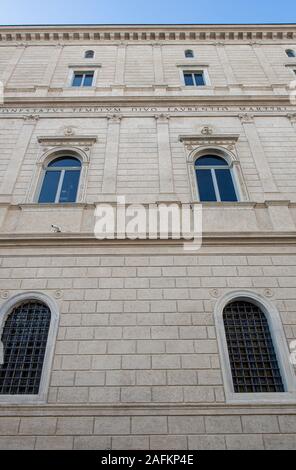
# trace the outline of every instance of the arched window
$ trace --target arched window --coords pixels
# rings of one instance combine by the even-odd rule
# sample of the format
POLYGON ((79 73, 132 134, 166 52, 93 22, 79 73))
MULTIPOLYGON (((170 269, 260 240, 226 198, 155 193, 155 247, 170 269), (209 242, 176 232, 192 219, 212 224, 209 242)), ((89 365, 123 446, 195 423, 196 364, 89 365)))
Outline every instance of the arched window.
POLYGON ((84 56, 86 59, 90 59, 94 58, 95 53, 94 52, 93 50, 89 50, 85 52, 84 56))
POLYGON ((185 57, 188 58, 194 58, 194 54, 193 50, 185 50, 185 57))
POLYGON ((264 313, 259 306, 244 300, 235 300, 226 305, 223 311, 223 319, 229 356, 233 383, 233 388, 235 393, 260 393, 283 392, 285 391, 282 378, 267 319, 264 313))
POLYGON ((295 50, 291 49, 287 49, 286 51, 286 55, 289 57, 293 58, 294 57, 295 59, 296 55, 296 54, 295 50))
POLYGON ((238 198, 231 170, 226 160, 216 155, 204 155, 196 160, 195 167, 199 197, 201 202, 220 201, 238 201, 238 198))
POLYGON ((48 336, 51 322, 51 312, 47 305, 40 301, 36 300, 29 300, 23 302, 14 308, 7 318, 3 328, 1 339, 3 347, 3 359, 0 364, 0 395, 38 395, 40 386, 48 336))
POLYGON ((46 169, 38 201, 40 203, 64 203, 75 202, 76 200, 79 182, 81 170, 81 163, 79 159, 71 156, 62 156, 51 161, 48 165, 46 169))

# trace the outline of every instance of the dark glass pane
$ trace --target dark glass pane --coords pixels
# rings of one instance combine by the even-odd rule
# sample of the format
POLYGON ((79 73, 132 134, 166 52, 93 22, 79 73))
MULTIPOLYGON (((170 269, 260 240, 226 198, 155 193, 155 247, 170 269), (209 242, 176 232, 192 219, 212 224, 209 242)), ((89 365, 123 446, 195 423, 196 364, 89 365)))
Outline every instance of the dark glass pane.
POLYGON ((224 159, 214 155, 206 155, 196 160, 196 161, 195 165, 198 166, 228 166, 227 162, 224 159))
POLYGON ((55 202, 56 195, 60 177, 61 172, 59 171, 47 171, 44 178, 39 198, 39 203, 51 203, 55 202))
POLYGON ((188 58, 193 58, 194 56, 193 51, 191 50, 186 50, 185 53, 185 57, 188 58))
POLYGON ((50 310, 47 306, 37 301, 28 301, 15 308, 8 317, 5 323, 1 340, 2 340, 4 351, 4 362, 0 366, 0 395, 38 394, 40 384, 47 341, 51 318, 50 310))
POLYGON ((72 86, 81 86, 83 78, 83 74, 75 74, 73 79, 72 86))
POLYGON ((48 167, 79 167, 81 166, 81 162, 77 159, 73 157, 60 157, 52 161, 48 164, 48 167))
POLYGON ((80 174, 80 171, 72 170, 74 171, 66 171, 65 174, 59 201, 60 203, 69 202, 75 202, 76 200, 78 186, 80 174))
POLYGON ((216 169, 218 170, 214 170, 215 172, 219 190, 220 194, 220 197, 221 201, 237 201, 237 198, 230 170, 228 169, 216 169))
POLYGON ((196 73, 198 74, 194 74, 195 80, 196 85, 199 86, 204 86, 205 84, 204 77, 203 73, 196 73))
POLYGON ((198 170, 196 173, 200 199, 200 201, 204 202, 211 201, 217 201, 216 197, 212 178, 211 171, 212 170, 198 170))
POLYGON ((296 54, 295 53, 293 50, 287 50, 286 52, 289 58, 290 57, 295 57, 296 54))
POLYGON ((194 86, 194 83, 192 74, 186 73, 184 73, 184 78, 186 87, 187 86, 194 86))
POLYGON ((88 87, 92 86, 93 80, 93 73, 88 73, 90 74, 86 74, 84 80, 83 85, 84 87, 88 87))
POLYGON ((90 51, 92 50, 88 51, 85 53, 85 58, 93 58, 94 56, 94 51, 90 51))
POLYGON ((278 392, 285 392, 284 387, 267 319, 265 315, 260 308, 255 305, 245 301, 234 301, 226 306, 223 313, 223 318, 232 374, 234 389, 235 393, 255 393, 278 392))

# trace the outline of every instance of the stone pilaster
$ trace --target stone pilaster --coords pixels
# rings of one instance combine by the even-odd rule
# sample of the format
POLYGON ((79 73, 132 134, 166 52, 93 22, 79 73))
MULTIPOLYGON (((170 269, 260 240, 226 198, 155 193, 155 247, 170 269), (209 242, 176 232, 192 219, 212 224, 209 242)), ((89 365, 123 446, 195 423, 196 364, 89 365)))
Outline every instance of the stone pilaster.
POLYGON ((26 49, 26 45, 24 44, 18 44, 14 52, 11 56, 10 60, 7 66, 6 67, 1 79, 1 82, 2 80, 4 86, 8 86, 9 85, 9 81, 13 74, 16 67, 18 63, 22 57, 26 49))
POLYGON ((46 92, 47 92, 47 88, 50 87, 51 82, 55 71, 57 66, 58 61, 63 50, 63 46, 61 44, 57 44, 55 48, 50 50, 48 64, 45 71, 43 80, 42 81, 38 87, 42 88, 46 88, 46 92))
POLYGON ((255 42, 251 44, 253 50, 258 60, 258 62, 263 70, 267 80, 272 87, 273 87, 274 91, 276 94, 280 94, 285 93, 285 84, 280 84, 277 76, 273 68, 267 58, 263 50, 262 49, 261 45, 255 42))
POLYGON ((163 66, 162 53, 162 49, 161 44, 154 44, 153 47, 153 60, 154 68, 155 80, 155 84, 163 85, 164 83, 164 73, 163 66))
POLYGON ((127 45, 123 43, 118 45, 117 54, 116 65, 115 78, 115 82, 114 80, 115 85, 124 85, 125 79, 124 75, 125 75, 126 52, 127 46, 127 45))
POLYGON ((116 194, 117 170, 119 152, 120 130, 120 126, 122 117, 121 115, 113 115, 108 117, 107 141, 106 145, 105 160, 103 181, 102 190, 103 194, 116 194))
POLYGON ((241 86, 237 82, 234 71, 230 62, 229 59, 224 43, 218 43, 220 42, 216 43, 216 48, 219 59, 222 67, 231 93, 240 93, 241 89, 241 86))
POLYGON ((254 159, 255 164, 263 187, 264 195, 265 199, 272 199, 276 196, 277 199, 279 196, 279 192, 273 177, 273 175, 269 166, 267 158, 255 125, 254 118, 251 114, 246 113, 239 116, 246 136, 248 141, 249 146, 254 159))
POLYGON ((17 180, 20 169, 25 157, 26 152, 29 144, 31 140, 32 135, 39 117, 38 115, 26 115, 24 119, 23 125, 19 133, 18 139, 11 156, 10 161, 5 174, 2 184, 0 188, 0 199, 4 202, 11 200, 12 195, 15 184, 17 180))
POLYGON ((173 176, 173 172, 171 152, 170 144, 169 125, 170 116, 165 114, 155 115, 157 130, 158 156, 159 167, 160 189, 160 194, 164 196, 168 195, 172 195, 174 193, 173 176))

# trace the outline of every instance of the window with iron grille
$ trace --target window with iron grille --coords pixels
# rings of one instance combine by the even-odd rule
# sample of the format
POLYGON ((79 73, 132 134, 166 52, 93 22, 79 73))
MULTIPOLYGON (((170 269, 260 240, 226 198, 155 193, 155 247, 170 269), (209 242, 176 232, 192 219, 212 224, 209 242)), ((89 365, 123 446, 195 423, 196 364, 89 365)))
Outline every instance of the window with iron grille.
POLYGON ((4 361, 0 368, 0 395, 37 395, 39 390, 48 336, 51 318, 51 314, 49 309, 46 305, 39 301, 32 300, 24 302, 15 308, 8 317, 5 323, 1 340, 3 344, 4 352, 4 361))
POLYGON ((224 308, 223 317, 230 361, 234 389, 235 393, 255 393, 278 392, 285 392, 284 387, 267 319, 265 315, 258 306, 246 301, 233 301, 224 308))

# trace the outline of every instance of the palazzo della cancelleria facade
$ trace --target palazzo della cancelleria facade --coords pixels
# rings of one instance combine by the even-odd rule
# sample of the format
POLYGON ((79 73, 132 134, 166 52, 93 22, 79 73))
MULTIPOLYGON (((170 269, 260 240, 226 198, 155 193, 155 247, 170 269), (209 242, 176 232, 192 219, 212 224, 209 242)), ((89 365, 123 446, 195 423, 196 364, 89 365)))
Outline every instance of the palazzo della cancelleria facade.
POLYGON ((121 25, 113 26, 0 26, 0 75, 2 95, 0 121, 0 449, 296 449, 296 381, 296 113, 296 25, 121 25), (131 237, 97 238, 94 233, 96 209, 102 205, 114 207, 124 200, 127 207, 137 205, 151 210, 159 205, 202 209, 202 245, 196 250, 184 246, 184 237, 131 237))

